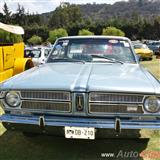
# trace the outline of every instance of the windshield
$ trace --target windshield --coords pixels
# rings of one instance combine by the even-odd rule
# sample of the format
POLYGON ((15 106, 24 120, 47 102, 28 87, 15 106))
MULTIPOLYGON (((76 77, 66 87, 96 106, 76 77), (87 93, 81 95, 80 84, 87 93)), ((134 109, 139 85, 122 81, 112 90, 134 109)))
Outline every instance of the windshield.
POLYGON ((156 46, 160 45, 160 42, 151 42, 147 45, 156 45, 154 46, 158 45, 156 46))
POLYGON ((135 47, 133 48, 138 49, 149 49, 147 45, 145 44, 137 44, 133 46, 135 47))
POLYGON ((160 45, 160 42, 156 42, 154 43, 152 44, 154 45, 160 45))
POLYGON ((67 39, 59 40, 56 44, 53 50, 48 59, 48 63, 54 62, 58 60, 63 61, 75 61, 94 62, 102 62, 106 61, 113 60, 129 63, 135 63, 135 59, 130 46, 129 42, 124 40, 110 39, 89 39, 85 38, 83 39, 67 39))
POLYGON ((41 55, 41 50, 37 49, 32 49, 34 50, 25 50, 25 57, 34 58, 39 58, 41 55))

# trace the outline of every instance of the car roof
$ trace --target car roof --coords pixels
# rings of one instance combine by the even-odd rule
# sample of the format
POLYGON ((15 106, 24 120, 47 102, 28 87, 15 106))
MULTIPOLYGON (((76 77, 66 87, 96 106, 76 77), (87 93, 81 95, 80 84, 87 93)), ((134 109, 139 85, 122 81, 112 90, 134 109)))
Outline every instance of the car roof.
POLYGON ((94 35, 96 36, 74 36, 62 37, 57 40, 59 40, 63 39, 61 40, 66 39, 85 39, 89 38, 96 39, 106 39, 104 38, 108 39, 112 39, 125 40, 130 40, 126 37, 118 36, 98 36, 94 35))

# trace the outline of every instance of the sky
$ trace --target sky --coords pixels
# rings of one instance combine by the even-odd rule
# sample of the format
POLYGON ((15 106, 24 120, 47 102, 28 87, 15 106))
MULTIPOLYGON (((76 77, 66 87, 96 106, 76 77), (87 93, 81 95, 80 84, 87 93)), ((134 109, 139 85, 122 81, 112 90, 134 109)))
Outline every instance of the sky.
POLYGON ((97 1, 99 2, 95 2, 98 0, 4 0, 0 0, 0 12, 2 12, 2 10, 4 2, 6 2, 9 8, 12 12, 15 12, 17 8, 17 5, 18 3, 24 6, 25 10, 30 12, 33 13, 33 12, 36 13, 36 12, 39 13, 43 13, 53 11, 56 7, 60 5, 61 2, 66 2, 79 4, 92 3, 94 2, 99 3, 105 3, 112 4, 119 1, 123 1, 121 0, 99 0, 97 1))

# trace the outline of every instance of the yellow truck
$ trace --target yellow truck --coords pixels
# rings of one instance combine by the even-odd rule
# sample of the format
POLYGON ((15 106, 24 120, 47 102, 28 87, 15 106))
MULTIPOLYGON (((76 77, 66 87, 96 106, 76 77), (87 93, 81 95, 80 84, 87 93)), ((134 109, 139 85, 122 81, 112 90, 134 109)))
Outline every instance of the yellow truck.
POLYGON ((33 67, 33 63, 31 59, 27 58, 24 58, 24 43, 17 43, 15 44, 3 46, 5 45, 1 46, 0 47, 0 82, 1 82, 11 77, 28 69, 32 67, 33 67))
MULTIPOLYGON (((33 63, 31 59, 29 58, 24 58, 24 44, 22 41, 21 43, 9 44, 0 44, 0 82, 1 82, 11 77, 28 69, 33 67, 33 63)), ((22 28, 18 26, 6 25, 2 23, 0 23, 0 28, 13 33, 19 34, 23 34, 24 32, 22 28)))

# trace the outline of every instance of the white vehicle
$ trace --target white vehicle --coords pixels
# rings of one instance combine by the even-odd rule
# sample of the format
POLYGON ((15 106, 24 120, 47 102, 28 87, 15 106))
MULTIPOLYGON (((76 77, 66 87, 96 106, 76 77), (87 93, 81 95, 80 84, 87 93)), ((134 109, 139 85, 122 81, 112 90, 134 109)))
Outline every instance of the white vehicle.
POLYGON ((51 50, 51 48, 47 47, 34 47, 32 48, 26 48, 25 51, 25 57, 29 57, 33 59, 32 60, 34 64, 34 66, 41 65, 39 64, 44 64, 51 50))

